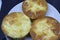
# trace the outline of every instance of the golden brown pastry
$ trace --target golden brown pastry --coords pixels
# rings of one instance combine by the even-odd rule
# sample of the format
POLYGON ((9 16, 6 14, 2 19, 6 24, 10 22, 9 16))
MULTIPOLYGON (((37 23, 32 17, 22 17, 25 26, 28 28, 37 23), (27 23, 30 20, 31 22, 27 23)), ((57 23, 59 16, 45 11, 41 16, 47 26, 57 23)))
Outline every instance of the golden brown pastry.
POLYGON ((43 17, 45 18, 40 18, 36 20, 32 23, 32 27, 30 33, 33 39, 34 40, 58 40, 59 35, 58 37, 59 30, 59 26, 60 26, 56 19, 49 17, 43 17))
POLYGON ((46 12, 47 12, 48 6, 46 0, 25 0, 23 3, 22 7, 23 11, 26 15, 32 19, 36 19, 36 18, 45 16, 46 12))
POLYGON ((59 27, 59 40, 60 38, 60 25, 59 27))
POLYGON ((29 33, 31 26, 31 22, 29 18, 30 17, 27 17, 24 13, 18 12, 14 12, 10 14, 9 14, 6 16, 5 17, 3 20, 2 25, 2 29, 4 33, 8 36, 12 38, 21 38, 25 36, 29 33))

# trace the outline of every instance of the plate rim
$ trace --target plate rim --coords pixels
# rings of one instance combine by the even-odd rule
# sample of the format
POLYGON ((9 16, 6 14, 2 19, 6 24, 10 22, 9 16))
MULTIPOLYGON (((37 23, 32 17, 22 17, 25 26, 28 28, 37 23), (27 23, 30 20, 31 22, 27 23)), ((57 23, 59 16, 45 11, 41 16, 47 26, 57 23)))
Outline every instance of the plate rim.
MULTIPOLYGON (((58 11, 54 6, 47 2, 48 5, 48 11, 47 11, 47 14, 48 14, 49 11, 51 13, 49 9, 53 8, 53 10, 55 10, 56 12, 55 14, 59 15, 59 17, 57 18, 57 16, 56 15, 55 16, 47 15, 56 19, 60 23, 59 19, 60 20, 60 18, 59 17, 60 17, 60 14, 58 11), (49 7, 49 6, 51 6, 49 7), (50 7, 52 7, 50 8, 50 7)), ((11 8, 11 10, 7 13, 10 14, 11 12, 24 12, 22 11, 22 8, 21 8, 21 11, 19 11, 20 9, 18 9, 18 11, 15 10, 14 8, 18 7, 19 5, 21 5, 20 7, 22 7, 23 2, 18 3, 18 4, 11 8)), ((54 13, 53 11, 52 12, 54 13)))
MULTIPOLYGON (((47 2, 48 5, 52 7, 60 14, 58 10, 51 4, 47 2)), ((21 2, 17 4, 13 7, 11 9, 8 13, 9 14, 12 9, 18 5, 24 3, 22 2, 21 2)))

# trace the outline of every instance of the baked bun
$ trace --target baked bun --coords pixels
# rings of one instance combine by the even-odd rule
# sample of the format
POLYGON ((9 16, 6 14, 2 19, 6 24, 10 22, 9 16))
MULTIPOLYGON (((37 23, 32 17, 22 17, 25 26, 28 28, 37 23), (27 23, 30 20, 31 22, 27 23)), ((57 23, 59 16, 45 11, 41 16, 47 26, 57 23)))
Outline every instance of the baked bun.
POLYGON ((59 23, 57 22, 58 21, 53 18, 49 17, 43 17, 45 18, 40 18, 36 20, 32 23, 32 27, 30 33, 33 39, 34 40, 58 40, 58 39, 59 35, 58 37, 59 29, 59 23))
POLYGON ((23 3, 22 7, 23 11, 26 15, 32 19, 36 19, 36 18, 45 16, 46 13, 48 8, 46 0, 25 0, 23 3))
POLYGON ((9 14, 6 16, 5 17, 3 20, 2 25, 2 29, 4 33, 8 36, 12 38, 21 38, 25 36, 29 33, 31 26, 31 22, 29 18, 30 17, 28 17, 24 14, 20 12, 14 12, 10 14, 9 14))
POLYGON ((60 38, 60 26, 59 28, 59 40, 60 38))

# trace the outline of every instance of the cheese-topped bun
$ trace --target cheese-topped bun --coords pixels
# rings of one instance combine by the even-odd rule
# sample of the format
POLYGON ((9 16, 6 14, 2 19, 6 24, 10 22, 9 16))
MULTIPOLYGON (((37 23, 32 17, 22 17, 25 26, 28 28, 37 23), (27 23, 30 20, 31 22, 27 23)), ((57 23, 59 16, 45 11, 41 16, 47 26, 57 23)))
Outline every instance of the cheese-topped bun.
POLYGON ((26 0, 23 2, 22 9, 23 7, 23 12, 29 17, 32 19, 36 19, 36 18, 45 16, 46 13, 48 8, 46 0, 26 0))
POLYGON ((33 39, 34 40, 58 40, 59 27, 59 23, 53 18, 49 17, 43 17, 45 18, 41 18, 36 20, 32 23, 32 27, 30 33, 33 39))
POLYGON ((8 36, 12 38, 20 38, 25 36, 29 33, 31 26, 31 22, 29 18, 30 17, 27 17, 24 13, 18 12, 14 12, 10 14, 9 14, 6 16, 5 17, 3 20, 2 25, 2 29, 4 33, 8 36))
POLYGON ((60 26, 59 28, 59 40, 60 38, 60 26))

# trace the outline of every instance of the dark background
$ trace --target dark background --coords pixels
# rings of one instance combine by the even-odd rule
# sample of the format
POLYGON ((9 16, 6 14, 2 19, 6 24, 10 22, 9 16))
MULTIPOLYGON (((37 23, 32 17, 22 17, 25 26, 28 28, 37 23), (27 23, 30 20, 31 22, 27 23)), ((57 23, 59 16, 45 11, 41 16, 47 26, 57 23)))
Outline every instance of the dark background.
MULTIPOLYGON (((0 12, 0 40, 6 40, 2 38, 6 38, 5 37, 2 31, 1 30, 1 24, 4 17, 11 9, 13 7, 19 3, 23 1, 24 0, 2 0, 2 8, 0 12)), ((60 12, 60 0, 46 0, 47 2, 51 4, 60 12)))

